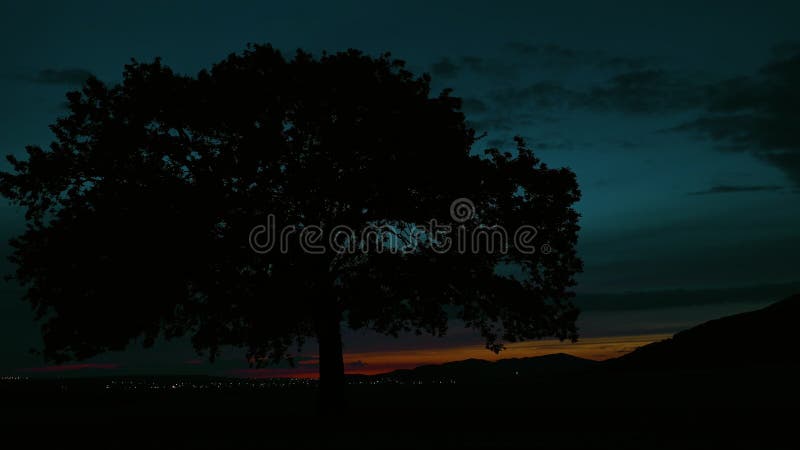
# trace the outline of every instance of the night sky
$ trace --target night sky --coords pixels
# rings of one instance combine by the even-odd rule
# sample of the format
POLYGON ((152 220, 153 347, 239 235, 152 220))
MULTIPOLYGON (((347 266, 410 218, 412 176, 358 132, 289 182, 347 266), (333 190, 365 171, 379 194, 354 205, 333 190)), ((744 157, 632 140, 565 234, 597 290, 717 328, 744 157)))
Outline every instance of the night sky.
MULTIPOLYGON (((798 86, 800 79, 800 3, 796 2, 593 2, 395 2, 224 2, 133 2, 126 6, 112 2, 0 2, 0 152, 22 156, 25 144, 47 145, 51 138, 47 126, 64 113, 64 93, 78 88, 89 73, 111 84, 120 80, 122 68, 132 58, 146 62, 157 56, 178 72, 193 74, 251 43, 270 43, 288 53, 300 48, 316 53, 357 47, 371 54, 389 51, 417 73, 430 72, 436 91, 452 86, 476 131, 488 133, 477 146, 511 145, 514 134, 522 135, 548 165, 572 167, 583 190, 579 252, 586 265, 577 287, 583 340, 576 344, 533 342, 515 345, 499 357, 528 356, 560 351, 597 359, 607 358, 709 319, 753 308, 800 290, 797 255, 800 245, 800 154, 798 86)), ((27 351, 39 345, 38 329, 17 287, 5 283, 0 296, 0 375, 71 373, 205 373, 251 375, 313 374, 315 345, 309 346, 300 370, 247 371, 242 354, 228 351, 213 367, 197 356, 186 342, 178 341, 96 358, 80 365, 49 369, 27 351)), ((454 322, 447 338, 403 337, 399 339, 347 332, 344 355, 350 371, 367 373, 471 357, 497 358, 483 347, 479 337, 454 322)), ((3 202, 0 206, 1 272, 11 273, 6 241, 23 229, 22 211, 3 202)))

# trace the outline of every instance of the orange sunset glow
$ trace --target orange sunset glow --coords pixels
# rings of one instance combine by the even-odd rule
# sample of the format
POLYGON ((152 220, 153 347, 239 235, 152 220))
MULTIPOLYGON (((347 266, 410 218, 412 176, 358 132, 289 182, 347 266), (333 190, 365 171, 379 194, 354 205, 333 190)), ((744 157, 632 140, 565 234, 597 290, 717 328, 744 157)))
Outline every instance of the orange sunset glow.
MULTIPOLYGON (((390 351, 360 352, 345 352, 344 356, 346 373, 372 375, 400 369, 410 369, 424 365, 437 364, 474 358, 493 361, 501 359, 533 357, 556 353, 568 353, 575 356, 599 361, 620 356, 644 345, 671 337, 671 334, 644 334, 638 335, 584 338, 575 343, 555 340, 546 340, 530 341, 508 344, 506 349, 499 354, 495 354, 480 346, 473 345, 447 348, 409 349, 390 351)), ((295 368, 273 368, 234 370, 231 374, 244 377, 262 378, 281 377, 314 378, 318 376, 316 359, 301 361, 295 368)))

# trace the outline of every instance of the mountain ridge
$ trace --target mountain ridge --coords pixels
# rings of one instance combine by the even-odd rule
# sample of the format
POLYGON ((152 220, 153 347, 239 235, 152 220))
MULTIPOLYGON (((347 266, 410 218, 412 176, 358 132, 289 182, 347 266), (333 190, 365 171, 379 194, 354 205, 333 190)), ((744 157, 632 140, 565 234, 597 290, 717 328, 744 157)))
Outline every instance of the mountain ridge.
POLYGON ((460 379, 476 381, 572 374, 594 369, 673 369, 694 368, 749 367, 763 365, 800 364, 800 357, 794 356, 800 336, 792 330, 800 318, 800 294, 796 294, 759 309, 714 319, 677 333, 670 338, 642 346, 625 355, 601 361, 582 358, 562 352, 531 357, 501 359, 494 361, 473 358, 434 365, 425 365, 410 369, 402 369, 375 375, 348 375, 373 379, 415 380, 460 379))

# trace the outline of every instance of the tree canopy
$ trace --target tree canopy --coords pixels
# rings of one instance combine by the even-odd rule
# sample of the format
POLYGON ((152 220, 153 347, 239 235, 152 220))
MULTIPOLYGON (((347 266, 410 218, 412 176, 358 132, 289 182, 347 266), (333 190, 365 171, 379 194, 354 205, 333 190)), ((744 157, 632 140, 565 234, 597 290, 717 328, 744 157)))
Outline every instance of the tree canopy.
MULTIPOLYGON (((288 358, 308 337, 320 341, 321 370, 335 379, 342 371, 340 325, 392 334, 407 331, 443 335, 453 313, 484 336, 488 348, 497 351, 507 342, 551 336, 575 340, 577 311, 571 302, 574 275, 582 269, 575 250, 579 218, 573 207, 580 194, 573 171, 546 167, 519 138, 511 150, 474 150, 481 142, 466 122, 459 99, 447 91, 432 96, 428 75, 416 76, 388 54, 374 57, 352 50, 315 57, 300 50, 290 58, 272 47, 258 45, 233 55, 194 76, 177 74, 159 61, 126 65, 122 82, 113 86, 91 77, 78 92, 68 93, 69 113, 51 126, 55 139, 49 148, 27 147, 27 158, 8 156, 13 168, 0 176, 1 193, 26 210, 27 230, 12 241, 15 278, 27 288, 25 297, 42 321, 43 355, 56 363, 123 348, 136 338, 151 346, 158 337, 190 336, 195 347, 214 357, 223 345, 243 347, 254 364, 288 358), (271 214, 279 226, 363 229, 383 225, 404 241, 414 225, 436 220, 441 225, 473 230, 492 225, 511 230, 524 226, 536 227, 535 242, 549 251, 436 251, 432 234, 418 234, 412 252, 310 252, 294 239, 284 251, 257 252, 251 248, 250 233, 271 214), (450 209, 455 199, 470 199, 470 214, 456 220, 450 209)), ((366 242, 349 240, 360 248, 366 242)))

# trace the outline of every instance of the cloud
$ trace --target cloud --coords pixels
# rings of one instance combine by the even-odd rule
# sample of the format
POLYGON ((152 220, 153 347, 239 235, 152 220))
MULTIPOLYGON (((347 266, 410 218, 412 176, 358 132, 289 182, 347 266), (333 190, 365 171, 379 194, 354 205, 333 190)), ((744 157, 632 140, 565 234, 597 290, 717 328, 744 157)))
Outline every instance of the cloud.
POLYGON ((532 44, 520 42, 509 42, 506 46, 521 55, 528 56, 542 56, 564 61, 579 61, 592 52, 581 51, 560 46, 556 44, 532 44))
POLYGON ((582 148, 591 147, 592 144, 588 142, 576 142, 570 139, 564 138, 552 138, 554 139, 536 140, 530 140, 534 148, 542 150, 572 150, 578 148, 582 148))
POLYGON ((800 188, 800 152, 796 151, 776 152, 764 152, 760 155, 762 159, 785 172, 786 174, 795 185, 796 187, 800 188))
MULTIPOLYGON (((560 136, 539 137, 521 136, 529 147, 538 150, 556 150, 560 151, 591 147, 593 143, 582 141, 575 141, 571 139, 560 136)), ((514 136, 504 136, 500 137, 494 137, 486 141, 487 148, 502 148, 514 144, 514 136)))
POLYGON ((597 50, 586 50, 570 48, 551 43, 535 44, 520 42, 510 42, 496 52, 498 56, 491 58, 469 55, 443 57, 431 65, 431 73, 439 77, 450 79, 469 73, 504 79, 516 78, 521 71, 560 70, 583 68, 608 71, 641 70, 650 64, 644 59, 613 55, 597 50))
POLYGON ((625 70, 640 69, 648 64, 644 58, 634 58, 610 55, 604 52, 596 50, 582 50, 569 48, 550 43, 546 44, 534 44, 519 42, 510 42, 506 46, 517 55, 526 59, 529 63, 546 68, 560 68, 564 69, 579 66, 587 66, 604 69, 625 70))
POLYGON ((706 86, 680 74, 663 70, 649 69, 626 72, 616 75, 599 84, 584 90, 576 90, 554 81, 540 81, 526 86, 501 89, 491 94, 491 99, 495 106, 501 109, 534 107, 543 110, 584 110, 602 112, 619 112, 629 114, 659 114, 698 109, 706 105, 706 86))
POLYGON ((74 68, 75 69, 45 69, 33 74, 21 76, 20 79, 34 83, 60 85, 80 85, 94 74, 86 70, 74 68))
POLYGON ((772 51, 776 55, 781 55, 763 67, 754 75, 728 79, 708 87, 708 97, 705 111, 694 119, 674 127, 671 131, 690 132, 701 138, 710 139, 722 150, 748 152, 783 171, 793 183, 800 187, 800 135, 797 131, 800 120, 800 92, 796 86, 800 76, 800 48, 785 44, 772 51))
POLYGON ((764 284, 733 288, 686 290, 681 289, 617 293, 578 293, 574 303, 584 311, 613 311, 655 309, 733 303, 768 303, 781 300, 797 292, 800 287, 800 281, 791 283, 764 284))
POLYGON ((431 70, 432 74, 445 78, 455 78, 459 73, 460 67, 449 58, 445 57, 436 62, 431 66, 431 70))
POLYGON ((771 185, 717 185, 705 190, 687 193, 690 195, 703 195, 716 194, 733 193, 752 192, 775 191, 782 190, 783 186, 771 185))
POLYGON ((457 57, 444 57, 431 65, 431 73, 436 76, 448 79, 452 79, 460 76, 466 73, 472 73, 493 78, 506 79, 515 78, 519 72, 520 66, 514 62, 510 63, 499 59, 487 58, 471 55, 466 55, 457 57))
POLYGON ((469 113, 486 113, 489 109, 488 105, 483 101, 478 99, 472 98, 462 98, 462 110, 469 113))
POLYGON ((359 359, 359 360, 354 361, 346 363, 344 367, 352 369, 362 368, 366 367, 368 364, 359 359))
POLYGON ((513 136, 519 126, 528 126, 540 123, 552 123, 559 120, 553 117, 541 114, 511 110, 499 111, 492 109, 486 114, 479 118, 468 120, 468 125, 480 132, 486 131, 510 133, 513 136))
POLYGON ((777 44, 773 46, 772 51, 773 56, 777 59, 781 58, 790 57, 799 52, 800 52, 800 41, 785 41, 777 44))
POLYGON ((773 60, 755 74, 719 80, 710 80, 694 74, 651 67, 645 60, 611 55, 598 51, 578 50, 551 44, 530 44, 517 42, 506 45, 515 58, 502 61, 471 56, 443 58, 433 66, 434 73, 453 78, 466 72, 496 77, 515 78, 521 70, 543 66, 604 68, 615 70, 612 74, 597 73, 606 79, 592 85, 578 87, 555 80, 541 79, 527 84, 511 83, 464 101, 464 110, 470 114, 470 124, 480 131, 510 133, 519 128, 543 121, 559 120, 554 114, 581 111, 647 116, 670 114, 695 114, 694 118, 671 127, 666 131, 689 133, 699 138, 711 140, 719 150, 747 152, 784 172, 795 187, 800 187, 800 133, 796 132, 800 119, 800 93, 797 89, 797 82, 800 78, 800 42, 786 42, 775 46, 771 52, 773 60))
POLYGON ((612 110, 635 114, 647 114, 680 111, 704 106, 706 98, 704 86, 676 73, 663 70, 649 69, 628 72, 616 75, 601 85, 578 95, 576 102, 577 106, 591 109, 612 110))
POLYGON ((505 109, 535 106, 540 109, 551 109, 564 108, 570 106, 579 97, 579 93, 569 89, 558 83, 551 81, 541 81, 522 87, 506 88, 495 92, 491 96, 491 100, 497 107, 505 109))
POLYGON ((494 86, 502 86, 464 99, 464 111, 471 115, 470 121, 480 131, 508 132, 537 122, 559 120, 553 117, 553 112, 581 110, 588 111, 611 111, 634 114, 651 114, 685 109, 698 103, 698 87, 689 77, 681 77, 676 73, 646 68, 650 65, 645 59, 609 54, 603 51, 571 48, 549 43, 510 42, 489 57, 467 55, 442 57, 431 66, 432 75, 452 80, 463 76, 479 76, 492 81, 494 86), (577 87, 561 82, 564 69, 578 69, 589 72, 594 79, 605 80, 594 85, 577 87), (521 80, 536 80, 526 84, 521 80))

